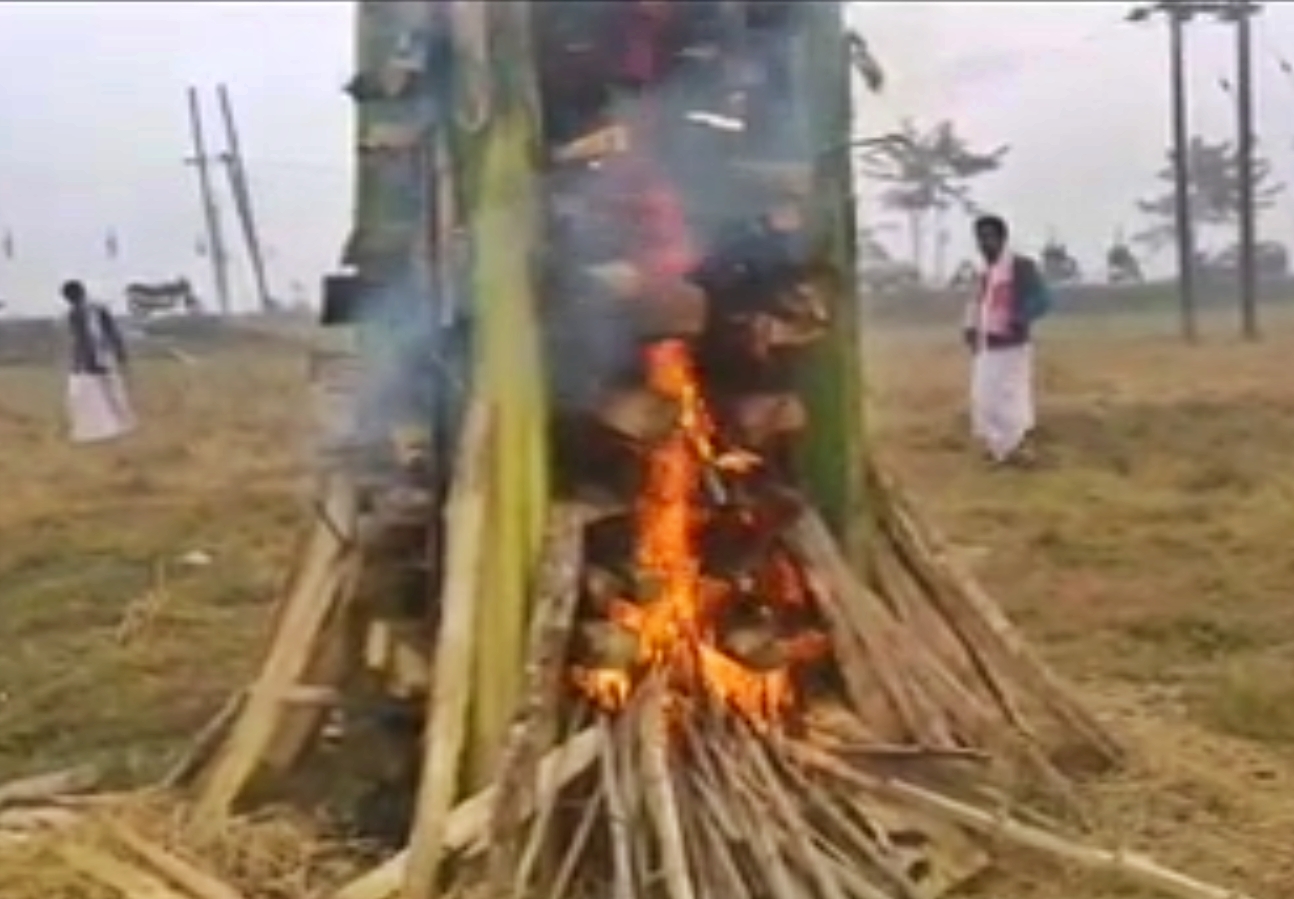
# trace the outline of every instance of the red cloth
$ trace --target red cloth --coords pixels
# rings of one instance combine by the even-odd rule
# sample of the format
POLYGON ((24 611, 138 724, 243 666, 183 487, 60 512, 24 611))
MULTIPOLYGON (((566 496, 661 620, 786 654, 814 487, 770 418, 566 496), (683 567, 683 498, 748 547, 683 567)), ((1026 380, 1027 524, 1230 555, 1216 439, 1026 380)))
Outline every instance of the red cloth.
POLYGON ((689 273, 700 262, 686 218, 684 207, 674 187, 653 161, 641 156, 628 155, 613 160, 606 175, 615 183, 616 218, 627 225, 630 258, 651 283, 675 280, 689 273))
POLYGON ((674 13, 670 3, 659 0, 637 0, 626 5, 619 27, 626 40, 620 65, 621 75, 639 84, 654 82, 661 72, 664 43, 668 36, 674 13))

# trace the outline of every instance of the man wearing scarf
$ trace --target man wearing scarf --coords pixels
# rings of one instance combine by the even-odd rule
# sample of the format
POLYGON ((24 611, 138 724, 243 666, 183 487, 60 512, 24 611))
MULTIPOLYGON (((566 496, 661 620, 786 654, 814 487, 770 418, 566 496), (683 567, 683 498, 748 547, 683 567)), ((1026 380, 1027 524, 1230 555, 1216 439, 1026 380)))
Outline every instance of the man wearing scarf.
POLYGON ((964 325, 967 342, 973 353, 970 396, 972 432, 995 465, 1028 462, 1024 443, 1035 425, 1032 331, 1035 322, 1049 310, 1050 294, 1034 260, 1011 252, 1008 242, 1009 233, 1006 221, 996 216, 982 216, 974 222, 974 235, 986 265, 977 293, 968 304, 964 325))
POLYGON ((135 429, 136 422, 123 375, 127 364, 127 355, 124 341, 113 317, 106 307, 90 300, 83 284, 77 280, 63 284, 61 293, 69 306, 67 321, 71 340, 70 370, 67 385, 67 409, 72 441, 80 443, 113 440, 135 429))

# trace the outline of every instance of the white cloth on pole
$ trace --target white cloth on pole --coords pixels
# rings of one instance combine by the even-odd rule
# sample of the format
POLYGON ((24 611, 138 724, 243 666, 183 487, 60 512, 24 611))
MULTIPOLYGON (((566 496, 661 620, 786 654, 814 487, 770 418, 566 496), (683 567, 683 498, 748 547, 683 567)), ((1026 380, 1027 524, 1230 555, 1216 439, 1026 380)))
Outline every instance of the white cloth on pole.
POLYGON ((1004 461, 1017 451, 1036 424, 1033 385, 1033 349, 1030 343, 999 348, 981 347, 973 354, 970 403, 973 435, 980 440, 995 461, 1004 461))
POLYGON ((118 438, 134 430, 137 423, 124 379, 119 371, 111 371, 101 374, 73 373, 68 376, 66 400, 71 439, 78 443, 99 442, 118 438))

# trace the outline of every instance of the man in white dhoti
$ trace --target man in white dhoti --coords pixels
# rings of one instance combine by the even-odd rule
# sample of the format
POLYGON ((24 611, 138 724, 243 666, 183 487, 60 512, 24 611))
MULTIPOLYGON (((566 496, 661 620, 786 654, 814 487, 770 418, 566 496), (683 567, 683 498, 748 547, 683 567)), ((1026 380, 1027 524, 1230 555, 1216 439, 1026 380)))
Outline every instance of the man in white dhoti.
POLYGON ((62 286, 62 294, 69 306, 67 321, 71 340, 71 355, 66 397, 71 439, 79 443, 111 440, 125 435, 136 427, 136 419, 130 402, 124 375, 127 365, 127 354, 124 340, 112 315, 106 307, 90 300, 83 284, 70 280, 62 286))
POLYGON ((980 280, 978 292, 968 303, 964 325, 967 342, 973 353, 970 390, 971 431, 995 464, 1024 463, 1030 461, 1025 442, 1035 425, 1032 328, 1050 307, 1050 294, 1034 260, 1011 252, 1008 245, 1009 230, 1004 220, 996 216, 982 216, 974 224, 975 238, 987 267, 980 280))

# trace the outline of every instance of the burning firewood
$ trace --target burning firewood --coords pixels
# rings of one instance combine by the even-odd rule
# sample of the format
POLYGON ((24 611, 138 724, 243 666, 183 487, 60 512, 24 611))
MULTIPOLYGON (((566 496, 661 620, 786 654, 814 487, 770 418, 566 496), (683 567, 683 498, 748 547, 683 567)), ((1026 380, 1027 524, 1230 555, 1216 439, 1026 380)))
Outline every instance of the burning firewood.
POLYGON ((638 638, 631 629, 610 621, 583 621, 579 626, 574 655, 580 668, 604 671, 628 671, 638 659, 640 650, 638 638))
POLYGON ((747 344, 754 356, 763 358, 772 350, 782 348, 795 348, 807 346, 819 339, 826 333, 825 323, 806 316, 793 318, 763 313, 756 313, 746 318, 747 344))
POLYGON ((559 163, 586 162, 600 159, 614 154, 627 152, 630 146, 630 135, 628 127, 622 124, 610 124, 599 128, 556 149, 553 154, 554 160, 559 163))
POLYGON ((673 278, 663 281, 652 282, 638 266, 628 262, 613 262, 587 267, 586 273, 624 304, 623 311, 627 314, 639 336, 648 340, 674 336, 694 336, 701 333, 705 325, 708 302, 703 288, 681 278, 673 278))
POLYGON ((616 572, 606 567, 594 564, 586 565, 581 577, 581 587, 587 603, 597 610, 604 612, 612 602, 622 599, 631 594, 632 588, 630 583, 616 572))
POLYGON ((607 395, 599 404, 596 416, 601 423, 613 431, 641 444, 658 441, 671 433, 678 419, 679 411, 677 403, 651 390, 639 389, 635 390, 618 390, 607 395))
MULTIPOLYGON (((1075 815, 1057 750, 1076 746, 1105 761, 1117 759, 1117 745, 1027 650, 993 603, 947 559, 939 543, 866 463, 856 368, 861 350, 853 301, 844 123, 828 121, 847 86, 838 4, 651 4, 502 4, 487 25, 472 3, 448 18, 451 40, 489 51, 488 104, 473 101, 429 128, 455 177, 444 196, 466 199, 472 253, 437 244, 437 283, 472 283, 471 411, 456 428, 459 454, 437 462, 434 496, 449 496, 419 560, 438 574, 436 635, 424 641, 431 674, 421 734, 406 741, 422 762, 411 847, 340 891, 335 899, 456 899, 477 895, 540 899, 936 899, 983 870, 998 838, 1108 869, 1119 863, 1011 822, 999 809, 1020 791, 1075 815), (560 9, 570 16, 608 14, 609 24, 585 27, 587 54, 620 79, 562 92, 525 81, 545 49, 543 20, 560 9), (725 74, 750 66, 743 88, 764 132, 734 132, 732 156, 697 153, 676 129, 693 99, 674 96, 680 80, 717 100, 732 91, 725 74), (677 32, 695 8, 738 17, 753 40, 733 56, 716 31, 718 65, 678 72, 677 32), (558 361, 586 382, 573 400, 531 346, 542 331, 573 333, 558 361), (533 121, 566 138, 595 122, 615 122, 560 147, 543 146, 533 121), (571 498, 598 494, 597 520, 572 515, 571 498), (786 100, 817 112, 776 121, 786 100), (709 179, 737 195, 710 203, 709 179), (534 172, 535 158, 574 163, 534 172), (470 255, 471 272, 439 263, 470 255), (786 152, 787 164, 752 162, 786 152)), ((281 726, 279 707, 312 669, 310 643, 329 621, 375 610, 303 600, 281 619, 274 650, 234 729, 238 766, 198 808, 216 820, 237 796, 281 726)), ((300 592, 331 595, 349 564, 330 551, 300 592)), ((1135 863, 1143 880, 1194 898, 1225 894, 1135 863)), ((388 4, 364 4, 365 15, 380 17, 388 4)))
POLYGON ((802 430, 808 425, 807 411, 801 399, 795 393, 754 395, 743 397, 735 402, 732 412, 732 425, 734 437, 741 445, 756 448, 763 447, 775 438, 802 430))

